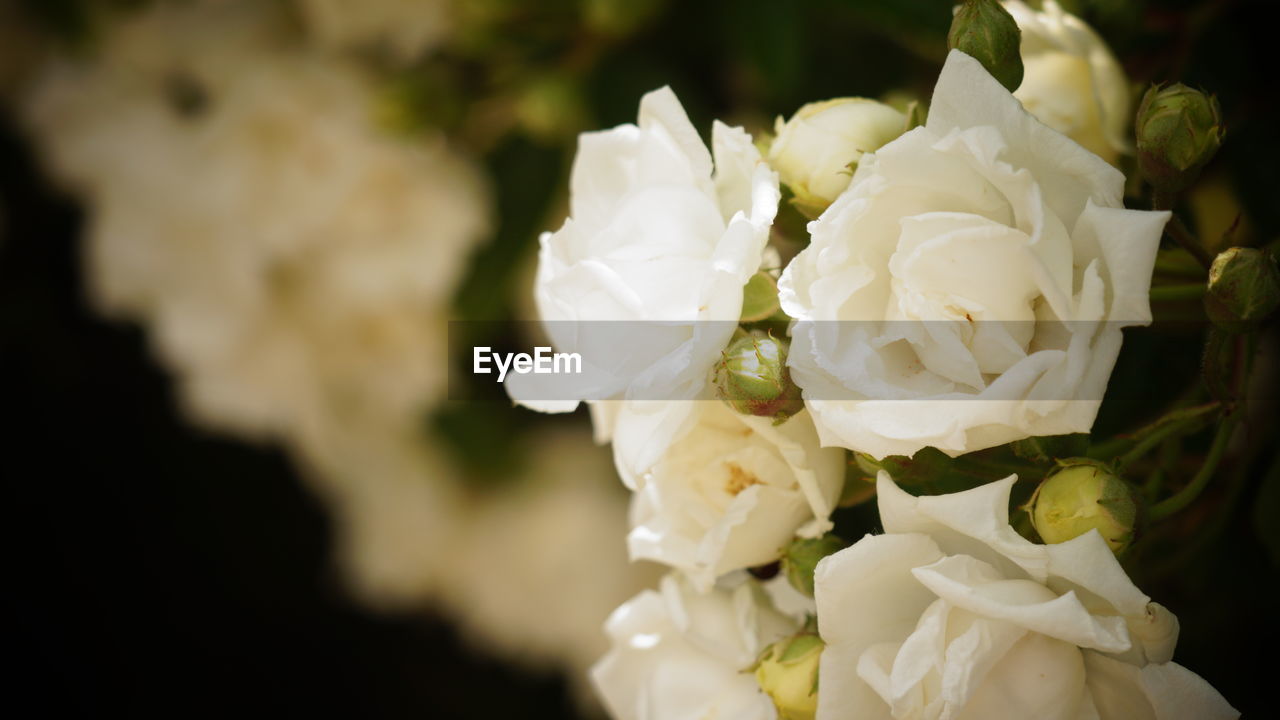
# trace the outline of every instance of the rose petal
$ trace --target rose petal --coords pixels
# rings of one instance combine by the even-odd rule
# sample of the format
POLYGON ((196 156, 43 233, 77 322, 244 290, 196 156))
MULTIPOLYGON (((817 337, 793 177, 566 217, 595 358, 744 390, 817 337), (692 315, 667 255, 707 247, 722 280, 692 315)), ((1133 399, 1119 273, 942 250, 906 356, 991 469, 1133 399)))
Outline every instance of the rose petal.
POLYGON ((863 680, 857 680, 859 659, 867 649, 878 643, 899 641, 910 633, 921 613, 935 600, 935 596, 916 581, 911 572, 913 568, 931 563, 943 557, 937 544, 926 535, 912 533, 865 537, 850 547, 820 561, 815 572, 815 600, 821 623, 820 631, 827 644, 820 663, 820 692, 817 718, 821 720, 843 720, 850 717, 890 717, 887 707, 880 713, 881 704, 873 690, 863 680))
POLYGON ((1194 673, 1175 663, 1151 664, 1141 668, 1092 652, 1085 652, 1085 658, 1090 692, 1102 720, 1232 720, 1240 715, 1211 685, 1194 673))

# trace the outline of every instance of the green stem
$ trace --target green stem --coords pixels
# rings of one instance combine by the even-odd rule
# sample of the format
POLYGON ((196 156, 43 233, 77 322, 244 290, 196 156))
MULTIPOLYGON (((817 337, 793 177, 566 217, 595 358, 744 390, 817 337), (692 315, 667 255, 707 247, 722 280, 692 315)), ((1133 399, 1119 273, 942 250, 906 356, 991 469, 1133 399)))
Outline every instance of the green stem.
POLYGON ((1207 414, 1219 408, 1221 404, 1212 402, 1187 408, 1180 408, 1169 412, 1154 422, 1129 435, 1115 438, 1090 448, 1088 456, 1097 459, 1105 459, 1117 456, 1114 464, 1117 471, 1143 456, 1151 449, 1167 438, 1176 434, 1193 431, 1207 414))
POLYGON ((1152 194, 1152 206, 1153 210, 1168 210, 1172 211, 1177 202, 1178 194, 1165 191, 1153 187, 1152 194))
POLYGON ((1230 360, 1223 360, 1222 355, 1230 349, 1232 338, 1224 331, 1216 326, 1210 326, 1203 350, 1201 364, 1201 375, 1205 386, 1209 392, 1210 396, 1218 400, 1225 401, 1234 397, 1228 385, 1228 380, 1226 376, 1228 369, 1225 365, 1230 360))
POLYGON ((1171 236, 1178 244, 1186 250, 1206 269, 1210 268, 1214 258, 1207 250, 1203 248, 1193 234, 1188 230, 1179 217, 1175 216, 1171 217, 1165 228, 1165 232, 1171 236))
POLYGON ((1151 507, 1149 517, 1152 522, 1157 522, 1186 508, 1199 496, 1213 476, 1225 452, 1236 425, 1237 416, 1233 415, 1221 423, 1214 437, 1206 459, 1190 483, 1175 494, 1151 507))
POLYGON ((1161 250, 1157 255, 1154 267, 1154 273, 1177 276, 1203 278, 1204 270, 1194 258, 1188 255, 1183 255, 1179 249, 1161 250))
POLYGON ((1152 287, 1150 291, 1150 300, 1155 301, 1199 300, 1204 294, 1207 287, 1205 283, 1191 283, 1189 284, 1169 285, 1152 287))
POLYGON ((1157 467, 1150 473, 1143 486, 1142 491, 1144 496, 1149 501, 1153 500, 1157 497, 1166 477, 1166 473, 1163 467, 1157 467))

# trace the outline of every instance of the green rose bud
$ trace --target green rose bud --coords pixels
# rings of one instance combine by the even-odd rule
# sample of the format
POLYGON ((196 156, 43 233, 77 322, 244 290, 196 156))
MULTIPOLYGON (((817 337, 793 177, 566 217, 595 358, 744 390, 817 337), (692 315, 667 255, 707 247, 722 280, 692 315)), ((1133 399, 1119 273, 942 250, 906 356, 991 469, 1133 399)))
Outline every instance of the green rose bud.
POLYGON ((978 60, 993 77, 1012 93, 1022 82, 1024 69, 1020 52, 1021 32, 1012 16, 995 0, 967 0, 956 10, 948 36, 949 47, 963 52, 978 60))
POLYGON ((803 631, 794 636, 778 641, 765 650, 755 667, 755 676, 760 687, 772 700, 778 712, 778 720, 813 720, 816 714, 817 704, 818 669, 822 651, 826 647, 823 641, 815 632, 803 631))
POLYGON ((1115 553, 1123 551, 1133 539, 1139 510, 1139 498, 1134 487, 1111 472, 1106 465, 1087 459, 1074 459, 1067 461, 1043 481, 1031 499, 1031 521, 1037 532, 1046 543, 1061 543, 1096 529, 1115 553))
POLYGON ((786 547, 781 561, 782 569, 791 585, 800 592, 809 597, 814 596, 814 573, 817 563, 827 556, 844 549, 846 545, 842 539, 829 533, 819 538, 797 538, 786 547))
POLYGON ((800 390, 792 381, 786 364, 787 354, 787 343, 770 335, 758 333, 752 333, 734 340, 722 354, 722 359, 715 368, 715 384, 717 396, 740 413, 773 418, 780 423, 803 408, 800 390))
POLYGON ((1208 286, 1203 302, 1207 315, 1214 324, 1229 332, 1236 333, 1246 332, 1254 328, 1280 305, 1280 276, 1275 257, 1269 253, 1252 248, 1233 247, 1219 254, 1210 268, 1208 286))
POLYGON ((1144 176, 1158 191, 1179 192, 1194 182, 1203 166, 1211 160, 1221 145, 1223 130, 1220 109, 1216 98, 1178 83, 1167 87, 1154 86, 1146 92, 1137 112, 1135 129, 1139 166, 1144 176))

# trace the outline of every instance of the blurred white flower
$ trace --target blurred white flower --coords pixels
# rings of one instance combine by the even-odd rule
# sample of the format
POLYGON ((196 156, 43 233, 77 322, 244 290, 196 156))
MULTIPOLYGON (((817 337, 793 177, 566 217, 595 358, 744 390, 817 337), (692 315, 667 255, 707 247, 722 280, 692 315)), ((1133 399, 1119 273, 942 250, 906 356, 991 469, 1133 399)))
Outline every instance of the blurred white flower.
POLYGON ((471 162, 437 142, 407 143, 388 136, 370 122, 371 89, 355 67, 288 48, 271 16, 237 3, 179 5, 165 4, 108 26, 96 62, 52 62, 27 103, 27 119, 55 171, 87 196, 90 206, 87 249, 92 297, 106 312, 149 324, 161 356, 177 373, 186 403, 202 422, 255 435, 282 436, 312 415, 359 412, 361 416, 410 418, 439 396, 444 382, 444 310, 467 253, 485 231, 487 202, 483 181, 471 162))
POLYGON ((909 455, 928 445, 954 455, 1029 437, 1089 431, 1122 341, 1121 327, 1150 322, 1148 294, 1155 254, 1168 213, 1125 210, 1122 173, 1032 117, 973 58, 953 50, 937 82, 927 123, 863 158, 851 185, 810 228, 812 243, 786 267, 779 282, 781 306, 797 323, 788 361, 824 444, 854 449, 874 456, 909 455))
POLYGON ((622 402, 614 424, 613 446, 616 465, 624 483, 634 491, 628 547, 633 558, 653 560, 683 570, 700 590, 708 590, 719 577, 731 571, 766 564, 779 558, 785 545, 798 534, 814 538, 832 527, 828 518, 842 490, 846 455, 838 448, 821 448, 809 414, 803 411, 778 426, 770 419, 739 414, 717 400, 681 404, 689 419, 683 425, 673 425, 667 403, 622 402))
POLYGON ((746 131, 716 122, 711 133, 716 165, 672 90, 666 87, 646 94, 640 104, 638 124, 581 134, 570 182, 570 217, 559 231, 542 235, 535 291, 539 313, 558 351, 581 353, 585 371, 575 388, 583 392, 578 399, 538 397, 522 389, 521 381, 535 376, 519 376, 507 381, 508 392, 533 408, 548 411, 571 411, 579 400, 639 396, 654 400, 696 396, 705 387, 710 369, 731 336, 741 312, 744 284, 758 270, 779 199, 777 176, 762 160, 746 131), (591 321, 633 321, 587 325, 591 321))
POLYGON ((797 630, 798 625, 771 608, 758 587, 748 581, 731 588, 722 585, 705 594, 697 593, 681 575, 673 574, 663 578, 658 591, 646 590, 615 610, 605 626, 613 647, 592 670, 592 679, 614 720, 705 720, 712 717, 739 720, 772 720, 777 717, 772 701, 761 692, 753 675, 745 671, 765 647, 797 630))
POLYGON ((868 537, 820 562, 815 575, 819 629, 827 645, 820 662, 818 720, 956 718, 1074 720, 1214 720, 1239 716, 1205 680, 1171 661, 1178 631, 1177 618, 1136 589, 1097 531, 1054 545, 1037 545, 1022 538, 1008 523, 1009 494, 1016 476, 951 496, 911 497, 881 471, 877 484, 880 517, 886 534, 868 537))
POLYGON ((904 114, 883 103, 864 98, 839 98, 825 101, 806 104, 785 124, 779 116, 775 125, 776 136, 769 149, 769 162, 779 172, 781 179, 792 191, 799 202, 821 209, 831 203, 849 184, 854 169, 864 153, 873 152, 905 131, 906 118, 904 114))
POLYGON ((488 201, 484 181, 473 163, 436 140, 409 143, 387 135, 371 121, 372 86, 353 65, 300 49, 275 5, 256 2, 156 3, 143 12, 113 18, 105 25, 94 57, 50 61, 24 104, 26 120, 54 174, 84 196, 87 208, 85 248, 90 299, 104 312, 144 324, 190 415, 205 426, 285 443, 336 517, 337 558, 360 597, 379 606, 419 602, 438 581, 441 556, 460 501, 449 486, 455 472, 423 442, 422 416, 442 395, 446 365, 445 327, 448 302, 468 254, 486 230, 488 201))
POLYGON ((552 662, 566 668, 573 683, 586 682, 588 668, 607 648, 599 629, 614 606, 658 580, 660 573, 656 565, 628 563, 622 529, 626 524, 628 494, 616 483, 607 450, 593 444, 588 434, 577 430, 542 430, 530 439, 534 457, 509 489, 497 488, 470 501, 465 523, 460 523, 435 551, 448 558, 448 577, 440 588, 442 603, 486 652, 497 651, 541 668, 552 662))
POLYGON ((1027 110, 1048 126, 1066 135, 1109 162, 1115 163, 1119 154, 1133 151, 1129 137, 1133 123, 1132 97, 1127 77, 1103 39, 1082 20, 1066 12, 1053 0, 1045 0, 1042 11, 1034 10, 1019 0, 1009 0, 1003 3, 1021 30, 1021 54, 1024 66, 1024 80, 1013 94, 1027 110))
POLYGON ((407 63, 428 52, 448 36, 454 26, 454 4, 453 0, 315 0, 297 0, 297 5, 308 32, 323 47, 336 50, 367 48, 385 46, 397 60, 407 63))
MULTIPOLYGON (((440 449, 425 442, 419 429, 400 423, 389 425, 351 418, 313 417, 297 432, 294 446, 303 473, 332 515, 336 563, 354 597, 374 609, 400 611, 424 606, 424 601, 436 598, 455 576, 451 558, 459 536, 470 521, 469 505, 456 478, 459 473, 440 449)), ((540 552, 535 544, 528 552, 540 552)))

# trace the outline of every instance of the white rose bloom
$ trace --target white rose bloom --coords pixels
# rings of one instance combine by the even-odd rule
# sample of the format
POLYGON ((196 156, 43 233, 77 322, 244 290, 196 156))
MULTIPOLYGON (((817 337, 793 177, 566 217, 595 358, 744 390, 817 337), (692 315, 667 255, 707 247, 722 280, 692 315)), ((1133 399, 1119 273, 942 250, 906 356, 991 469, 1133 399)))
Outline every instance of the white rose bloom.
POLYGON ((885 104, 865 98, 841 98, 804 105, 789 121, 776 120, 776 137, 769 148, 769 161, 802 204, 823 207, 831 203, 848 185, 856 165, 864 153, 872 152, 902 134, 906 120, 904 114, 885 104))
POLYGON ((730 589, 722 585, 705 594, 696 593, 686 580, 675 574, 663 578, 658 592, 647 589, 614 611, 604 626, 614 648, 592 669, 592 679, 613 720, 703 720, 714 718, 741 720, 774 720, 777 714, 770 699, 759 690, 753 674, 743 672, 768 645, 793 633, 799 626, 769 606, 758 588, 747 580, 730 589))
POLYGON ((701 590, 710 589, 719 575, 776 561, 786 544, 798 534, 814 538, 832 527, 828 519, 842 490, 846 455, 838 448, 821 448, 808 413, 803 411, 776 427, 771 419, 739 414, 717 400, 688 403, 623 403, 615 419, 613 443, 616 466, 626 486, 634 490, 628 545, 632 558, 657 561, 684 571, 701 590), (665 406, 683 404, 690 413, 686 426, 672 427, 670 418, 679 413, 665 406))
POLYGON ((1067 13, 1053 0, 1044 1, 1043 11, 1037 12, 1019 0, 1003 2, 1021 30, 1021 54, 1024 66, 1023 81, 1014 94, 1026 109, 1047 125, 1070 137, 1092 152, 1113 163, 1119 154, 1131 152, 1129 134, 1133 123, 1131 94, 1129 82, 1121 66, 1098 34, 1080 19, 1067 13))
POLYGON ((1121 326, 1150 322, 1148 294, 1155 254, 1168 213, 1125 210, 1122 203, 1124 178, 1118 170, 1029 115, 973 58, 953 50, 936 85, 927 125, 909 132, 863 159, 849 189, 809 228, 813 241, 783 272, 779 285, 783 310, 796 319, 788 363, 824 442, 875 455, 911 454, 928 445, 955 455, 1031 436, 1089 431, 1122 341, 1121 326))
POLYGON ((900 489, 881 471, 877 485, 880 514, 886 535, 870 536, 820 562, 814 575, 819 626, 826 645, 820 664, 818 720, 970 720, 1216 720, 1239 715, 1205 680, 1171 661, 1178 630, 1177 618, 1136 589, 1096 530, 1057 545, 1037 545, 1022 538, 1008 524, 1009 494, 1016 477, 953 495, 914 498, 900 489))
MULTIPOLYGON (((706 387, 710 369, 728 343, 741 312, 744 284, 758 270, 779 199, 777 175, 761 159, 747 132, 715 122, 711 137, 716 164, 671 89, 663 88, 646 94, 640 104, 638 124, 582 134, 570 181, 570 217, 557 232, 542 234, 535 293, 539 313, 558 351, 581 353, 584 373, 574 386, 584 399, 622 398, 669 399, 695 396, 706 387), (589 321, 630 321, 585 325, 589 321)), ((508 392, 534 408, 550 411, 573 410, 575 398, 535 396, 521 389, 521 381, 533 381, 534 375, 507 377, 508 392)))

